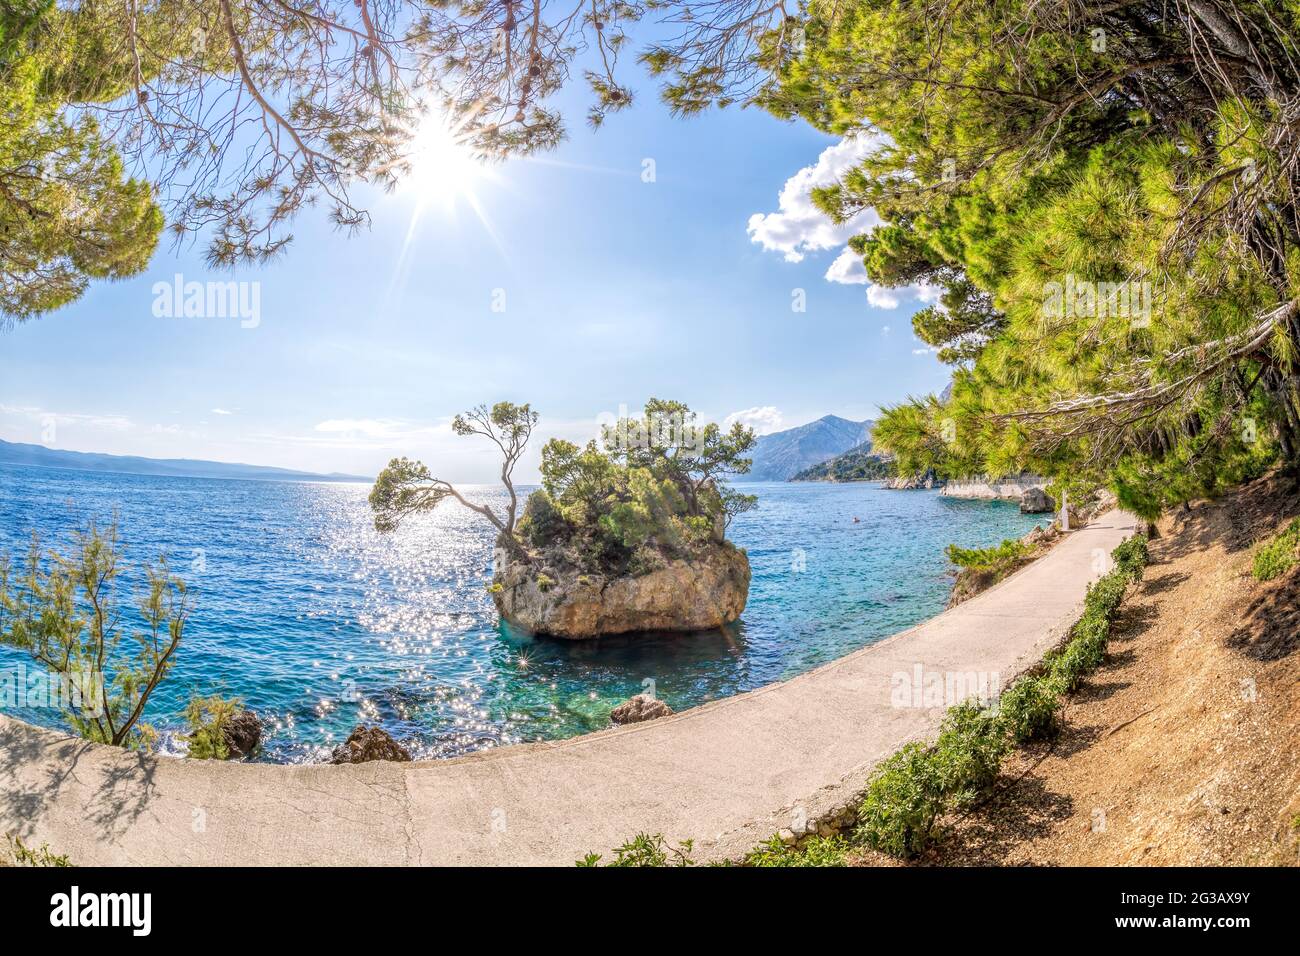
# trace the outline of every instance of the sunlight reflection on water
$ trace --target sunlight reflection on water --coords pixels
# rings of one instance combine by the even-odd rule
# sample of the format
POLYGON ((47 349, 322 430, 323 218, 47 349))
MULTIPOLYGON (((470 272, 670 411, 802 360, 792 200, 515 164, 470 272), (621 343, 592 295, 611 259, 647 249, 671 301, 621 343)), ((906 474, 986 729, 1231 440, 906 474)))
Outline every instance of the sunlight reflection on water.
MULTIPOLYGON (((986 545, 1024 532, 1037 523, 1010 504, 954 501, 929 492, 887 492, 870 485, 768 484, 748 486, 760 495, 761 509, 738 519, 729 534, 749 552, 754 575, 743 621, 724 631, 687 635, 637 635, 582 642, 538 640, 499 623, 486 588, 491 578, 491 528, 466 510, 448 506, 385 536, 373 531, 364 486, 187 479, 0 466, 0 543, 7 552, 24 546, 33 527, 62 547, 69 531, 91 518, 105 524, 116 510, 130 563, 164 552, 195 590, 196 604, 175 669, 152 700, 148 717, 163 730, 174 730, 190 693, 238 695, 268 721, 265 759, 288 763, 322 759, 359 722, 378 723, 422 757, 450 756, 512 743, 569 736, 607 727, 609 710, 653 680, 657 693, 677 710, 784 679, 916 623, 941 609, 948 590, 944 544, 986 545)), ((484 488, 469 492, 478 501, 497 501, 500 490, 484 488)), ((19 716, 56 725, 57 715, 40 710, 19 716)), ((0 649, 0 665, 26 660, 19 652, 0 649)))

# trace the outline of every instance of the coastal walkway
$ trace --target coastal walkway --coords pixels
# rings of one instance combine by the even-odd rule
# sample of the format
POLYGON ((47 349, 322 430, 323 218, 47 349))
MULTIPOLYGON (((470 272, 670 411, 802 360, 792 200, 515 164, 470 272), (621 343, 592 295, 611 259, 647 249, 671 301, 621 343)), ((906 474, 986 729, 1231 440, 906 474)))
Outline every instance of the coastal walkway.
POLYGON ((605 854, 639 832, 661 833, 672 842, 693 838, 698 860, 738 856, 778 831, 842 806, 861 786, 874 764, 907 742, 933 736, 944 710, 923 692, 944 682, 990 679, 1005 685, 1058 641, 1080 612, 1087 584, 1105 572, 1110 551, 1135 530, 1135 518, 1113 510, 1067 536, 1046 555, 988 591, 928 621, 798 677, 658 720, 559 741, 508 747, 445 761, 298 766, 191 761, 127 753, 0 717, 0 832, 68 856, 74 865, 137 864, 404 864, 571 865, 589 851, 605 854))

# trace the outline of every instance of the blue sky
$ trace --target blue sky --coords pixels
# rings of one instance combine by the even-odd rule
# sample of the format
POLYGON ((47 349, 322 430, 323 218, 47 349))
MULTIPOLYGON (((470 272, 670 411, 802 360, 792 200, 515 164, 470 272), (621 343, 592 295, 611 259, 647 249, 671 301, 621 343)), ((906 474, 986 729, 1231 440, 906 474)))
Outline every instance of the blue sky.
POLYGON ((878 405, 944 387, 948 373, 912 335, 909 318, 926 291, 870 289, 851 255, 840 257, 847 234, 812 211, 805 193, 863 149, 754 110, 733 110, 677 121, 649 94, 594 133, 582 124, 582 96, 570 96, 570 139, 546 158, 508 161, 471 185, 482 220, 462 194, 450 205, 430 201, 417 183, 395 194, 366 196, 374 227, 352 238, 333 231, 315 211, 299 217, 288 254, 269 266, 226 274, 206 268, 200 247, 175 250, 164 241, 146 273, 125 282, 94 284, 82 301, 4 334, 0 369, 0 438, 70 449, 163 457, 194 457, 369 475, 398 453, 422 458, 450 481, 491 481, 496 468, 488 450, 450 434, 449 416, 471 405, 505 399, 531 402, 543 415, 542 434, 582 439, 595 433, 598 416, 636 407, 651 395, 685 400, 708 420, 741 414, 765 432, 832 413, 856 419, 874 416, 878 405), (170 318, 154 316, 154 285, 180 274, 187 280, 259 282, 260 322, 245 329, 237 318, 170 318), (805 290, 806 312, 792 311, 796 288, 805 290))

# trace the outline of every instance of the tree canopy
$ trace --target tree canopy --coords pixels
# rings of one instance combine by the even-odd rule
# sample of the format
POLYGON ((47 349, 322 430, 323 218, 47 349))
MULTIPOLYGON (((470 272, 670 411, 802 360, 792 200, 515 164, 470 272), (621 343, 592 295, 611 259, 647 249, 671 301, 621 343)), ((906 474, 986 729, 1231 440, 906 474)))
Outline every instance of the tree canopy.
POLYGON ((68 0, 13 0, 0 15, 0 96, 7 126, 0 134, 0 211, 11 258, 0 263, 5 295, 0 307, 12 322, 56 308, 79 295, 89 278, 125 276, 145 266, 166 218, 166 229, 177 242, 203 241, 211 264, 222 267, 262 262, 287 250, 294 218, 306 206, 323 205, 336 227, 351 233, 369 224, 369 214, 354 196, 358 183, 392 189, 411 169, 418 127, 425 122, 445 122, 457 140, 485 160, 551 149, 565 137, 566 121, 554 104, 555 95, 579 74, 589 93, 588 123, 596 125, 633 102, 633 90, 624 74, 631 59, 665 79, 664 94, 675 112, 695 112, 713 103, 748 102, 776 80, 775 66, 797 48, 798 25, 782 3, 718 0, 692 5, 670 0, 583 0, 569 5, 546 0, 68 0), (658 22, 654 42, 634 43, 631 33, 648 17, 658 22), (58 171, 41 170, 42 159, 56 156, 58 171))
POLYGON ((0 11, 0 186, 0 325, 55 309, 79 297, 91 279, 125 277, 139 272, 147 265, 164 222, 148 182, 125 174, 122 158, 92 116, 67 114, 61 109, 76 92, 68 77, 51 69, 61 54, 53 48, 44 28, 53 7, 52 0, 21 0, 0 11))
POLYGON ((1255 472, 1277 457, 1295 463, 1300 442, 1300 404, 1294 362, 1297 339, 1297 121, 1300 99, 1295 4, 1194 0, 1175 3, 898 3, 858 0, 810 4, 805 54, 783 67, 780 88, 763 95, 767 107, 836 133, 885 133, 884 145, 834 186, 816 192, 818 205, 840 221, 872 206, 886 224, 853 241, 872 280, 891 287, 922 281, 943 288, 941 304, 917 313, 913 327, 955 369, 950 398, 914 398, 888 410, 874 432, 876 445, 896 453, 901 471, 934 467, 951 475, 1035 468, 1085 484, 1113 484, 1124 502, 1145 515, 1255 472))
POLYGON ((449 482, 435 477, 426 465, 403 458, 393 460, 376 481, 370 499, 377 529, 390 532, 409 516, 432 510, 449 497, 481 515, 498 531, 498 544, 526 561, 531 550, 564 549, 576 563, 598 570, 644 570, 665 557, 689 558, 701 548, 724 542, 725 530, 732 518, 756 507, 757 497, 738 493, 727 484, 728 477, 748 472, 751 462, 745 455, 757 441, 754 432, 738 423, 726 430, 714 423, 697 423, 695 414, 682 402, 650 399, 641 417, 621 419, 603 429, 602 450, 593 439, 584 448, 558 437, 548 441, 541 451, 542 488, 532 493, 516 522, 517 492, 513 474, 538 418, 529 406, 503 402, 455 417, 452 429, 458 434, 488 437, 502 454, 501 481, 508 497, 505 514, 467 498, 449 482))

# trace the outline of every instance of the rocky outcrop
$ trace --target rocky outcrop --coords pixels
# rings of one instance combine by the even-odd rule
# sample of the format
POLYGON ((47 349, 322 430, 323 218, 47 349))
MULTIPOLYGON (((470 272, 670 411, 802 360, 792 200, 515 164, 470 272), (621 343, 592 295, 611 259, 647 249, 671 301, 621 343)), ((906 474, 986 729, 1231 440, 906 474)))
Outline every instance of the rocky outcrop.
POLYGON ((1022 513, 1032 514, 1047 513, 1055 510, 1055 501, 1040 487, 1030 487, 1024 491, 1020 498, 1019 509, 1022 513))
POLYGON ((399 762, 408 762, 412 759, 410 753, 383 730, 377 727, 358 726, 344 743, 334 749, 330 760, 330 764, 360 763, 379 760, 399 762))
POLYGON ((689 559, 662 559, 655 567, 640 569, 640 573, 609 575, 580 570, 582 566, 567 562, 563 554, 544 551, 526 556, 514 555, 499 547, 496 553, 494 580, 490 590, 499 613, 507 621, 530 632, 571 639, 584 639, 602 635, 644 631, 697 631, 714 629, 738 619, 746 604, 751 573, 746 553, 726 542, 715 542, 689 559))
POLYGON ((245 710, 232 717, 223 728, 223 734, 230 758, 234 759, 246 756, 254 751, 260 744, 263 731, 262 721, 251 711, 245 710))
POLYGON ((628 724, 641 722, 671 715, 675 712, 665 703, 647 694, 638 694, 612 710, 610 716, 612 721, 616 724, 628 724))
POLYGON ((933 469, 922 474, 909 476, 900 476, 886 480, 883 485, 884 488, 894 490, 926 490, 945 487, 945 481, 937 477, 933 469))

